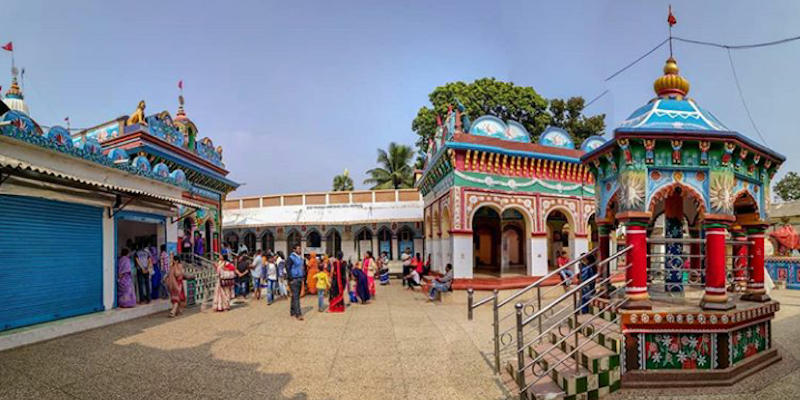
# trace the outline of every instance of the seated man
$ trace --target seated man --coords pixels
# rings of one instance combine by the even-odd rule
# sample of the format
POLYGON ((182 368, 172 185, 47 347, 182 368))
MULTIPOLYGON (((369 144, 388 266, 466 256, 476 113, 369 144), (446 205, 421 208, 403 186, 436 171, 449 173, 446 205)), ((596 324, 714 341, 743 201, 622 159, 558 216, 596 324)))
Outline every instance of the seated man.
MULTIPOLYGON (((572 284, 572 279, 575 275, 575 270, 569 267, 563 269, 559 272, 559 276, 560 275, 565 289, 572 284)), ((559 256, 557 259, 557 263, 558 269, 569 263, 569 259, 565 250, 561 250, 559 256)))
POLYGON ((452 282, 453 278, 453 269, 452 265, 448 263, 446 266, 446 270, 444 276, 435 279, 431 282, 431 286, 429 292, 429 301, 432 301, 436 298, 437 292, 442 293, 447 291, 451 289, 452 282))
POLYGON ((419 273, 415 270, 417 269, 411 269, 409 273, 405 276, 403 278, 408 284, 408 289, 413 290, 414 286, 418 287, 421 286, 421 279, 419 273))

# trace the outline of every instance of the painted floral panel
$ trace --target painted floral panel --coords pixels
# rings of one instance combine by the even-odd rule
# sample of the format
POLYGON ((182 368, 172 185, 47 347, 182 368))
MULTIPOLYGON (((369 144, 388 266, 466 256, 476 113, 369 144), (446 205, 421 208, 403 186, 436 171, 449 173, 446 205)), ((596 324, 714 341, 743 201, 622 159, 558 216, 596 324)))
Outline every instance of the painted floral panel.
POLYGON ((740 329, 731 334, 731 359, 734 364, 746 358, 761 352, 767 349, 767 332, 766 323, 762 323, 740 329))
POLYGON ((711 334, 645 334, 646 369, 711 369, 712 360, 711 341, 711 334))

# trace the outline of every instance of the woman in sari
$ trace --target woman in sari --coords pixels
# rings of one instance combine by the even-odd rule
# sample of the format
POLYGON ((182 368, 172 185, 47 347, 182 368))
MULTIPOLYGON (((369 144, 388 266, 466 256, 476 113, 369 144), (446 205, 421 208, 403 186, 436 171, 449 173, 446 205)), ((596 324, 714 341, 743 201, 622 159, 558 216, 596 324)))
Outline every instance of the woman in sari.
POLYGON ((316 252, 311 252, 309 260, 307 262, 307 266, 308 268, 306 276, 306 282, 307 292, 310 294, 315 295, 317 291, 316 286, 314 282, 313 276, 319 272, 318 264, 318 260, 316 256, 316 252))
POLYGON ((330 267, 331 285, 329 292, 329 312, 334 313, 340 313, 345 311, 344 295, 346 291, 347 283, 347 279, 346 266, 342 264, 343 254, 341 251, 337 253, 335 258, 329 263, 330 267))
POLYGON ((230 310, 230 304, 232 296, 232 290, 235 280, 235 268, 233 264, 220 258, 216 267, 218 277, 214 293, 213 304, 215 311, 226 311, 230 310))
POLYGON ((363 271, 366 275, 367 278, 368 290, 371 297, 375 297, 376 292, 375 281, 376 263, 374 259, 371 251, 367 251, 365 257, 364 261, 362 265, 363 271))
POLYGON ((166 279, 166 285, 170 295, 172 307, 168 317, 174 317, 181 314, 186 305, 186 296, 183 283, 184 277, 184 270, 182 264, 177 257, 174 256, 166 279))
POLYGON ((352 273, 356 281, 356 295, 360 300, 362 304, 366 304, 370 299, 370 295, 368 285, 368 279, 366 274, 364 271, 363 265, 358 265, 352 269, 352 273))
POLYGON ((134 307, 137 302, 136 296, 134 292, 131 273, 132 271, 132 264, 129 255, 129 251, 127 248, 123 248, 122 252, 117 264, 117 303, 118 307, 127 308, 134 307))

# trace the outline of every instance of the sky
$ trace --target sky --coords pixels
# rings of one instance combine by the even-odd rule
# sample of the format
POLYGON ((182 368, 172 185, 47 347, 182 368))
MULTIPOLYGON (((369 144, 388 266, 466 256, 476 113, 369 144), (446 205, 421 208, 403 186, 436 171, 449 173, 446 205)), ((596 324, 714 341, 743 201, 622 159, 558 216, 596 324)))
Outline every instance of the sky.
MULTIPOLYGON (((634 110, 655 96, 651 88, 669 54, 666 45, 610 82, 605 79, 667 38, 667 8, 670 3, 678 22, 673 31, 674 36, 732 44, 749 44, 800 35, 800 2, 792 1, 535 1, 237 1, 233 2, 161 1, 112 2, 87 0, 68 2, 25 0, 4 2, 0 20, 0 42, 14 41, 16 65, 26 69, 24 92, 33 118, 41 125, 63 124, 68 115, 73 127, 89 127, 133 112, 139 99, 147 101, 147 114, 177 110, 177 82, 183 79, 186 112, 203 135, 224 148, 223 160, 233 180, 243 184, 232 196, 331 190, 332 177, 348 168, 357 188, 365 188, 366 171, 376 166, 376 151, 392 142, 414 145, 411 122, 433 88, 448 82, 490 77, 532 87, 545 98, 582 96, 588 100, 608 89, 609 93, 587 108, 587 114, 606 113, 607 135, 634 110)), ((769 146, 788 157, 779 174, 800 169, 796 98, 799 91, 800 41, 772 47, 731 52, 748 108, 769 146)), ((726 50, 675 42, 674 52, 683 76, 691 82, 690 96, 731 128, 761 142, 748 119, 733 78, 726 50)), ((11 56, 0 53, 0 71, 10 71, 11 56)), ((7 90, 11 72, 0 73, 0 85, 7 90)))

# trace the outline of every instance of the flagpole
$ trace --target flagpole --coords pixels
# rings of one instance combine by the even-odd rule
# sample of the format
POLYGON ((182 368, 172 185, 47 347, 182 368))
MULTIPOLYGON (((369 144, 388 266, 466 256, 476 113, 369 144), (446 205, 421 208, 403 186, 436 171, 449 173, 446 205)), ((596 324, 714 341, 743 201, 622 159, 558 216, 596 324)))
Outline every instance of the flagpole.
POLYGON ((669 18, 672 18, 671 5, 669 5, 669 16, 668 21, 669 33, 669 42, 670 58, 674 57, 673 56, 673 52, 672 43, 673 42, 672 35, 672 25, 673 25, 670 19, 669 21, 669 18))

